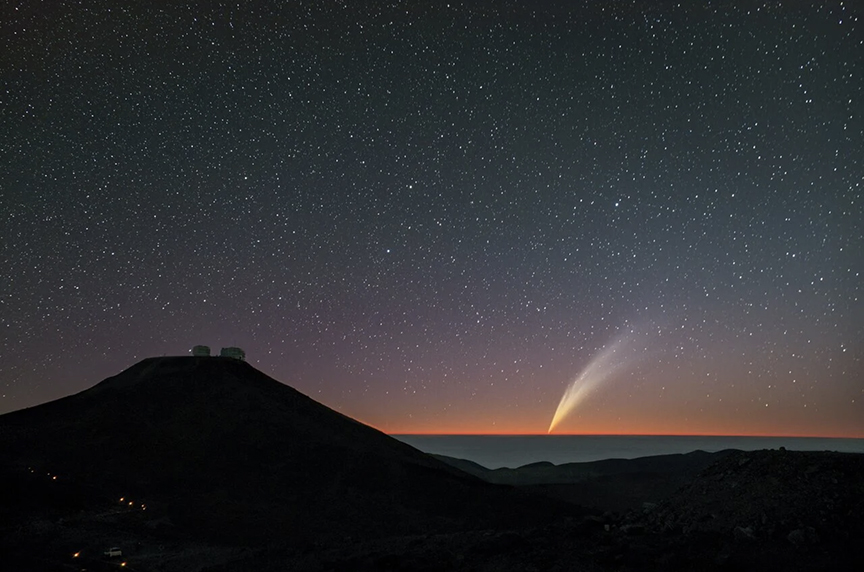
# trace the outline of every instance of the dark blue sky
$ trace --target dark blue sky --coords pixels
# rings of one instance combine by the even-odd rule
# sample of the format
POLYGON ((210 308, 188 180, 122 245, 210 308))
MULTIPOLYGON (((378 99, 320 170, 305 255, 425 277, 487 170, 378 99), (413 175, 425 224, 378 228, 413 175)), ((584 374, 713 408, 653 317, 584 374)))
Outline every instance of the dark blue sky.
POLYGON ((196 343, 241 346, 260 369, 350 416, 392 432, 545 432, 565 390, 586 369, 602 378, 559 427, 567 432, 824 434, 864 436, 864 306, 861 275, 864 270, 864 23, 858 3, 700 2, 480 2, 257 2, 166 7, 150 2, 6 3, 0 11, 0 303, 0 414, 76 392, 150 355, 183 354, 196 343), (598 356, 614 345, 618 367, 598 375, 598 356))

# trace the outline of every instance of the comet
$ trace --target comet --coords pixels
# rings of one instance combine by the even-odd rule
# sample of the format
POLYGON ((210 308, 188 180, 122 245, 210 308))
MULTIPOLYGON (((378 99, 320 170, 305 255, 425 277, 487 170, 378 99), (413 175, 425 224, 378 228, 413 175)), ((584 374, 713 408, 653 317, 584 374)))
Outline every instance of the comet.
POLYGON ((605 346, 570 384, 565 391, 559 403, 552 420, 547 433, 550 433, 569 415, 601 384, 620 372, 628 366, 632 360, 624 355, 629 349, 631 342, 630 331, 605 346))

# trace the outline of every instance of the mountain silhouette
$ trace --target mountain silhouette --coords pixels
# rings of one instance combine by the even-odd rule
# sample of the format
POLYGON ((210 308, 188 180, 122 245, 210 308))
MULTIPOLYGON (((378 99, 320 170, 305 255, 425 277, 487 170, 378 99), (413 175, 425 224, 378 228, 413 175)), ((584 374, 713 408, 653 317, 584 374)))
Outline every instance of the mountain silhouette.
POLYGON ((237 543, 329 543, 352 539, 507 526, 509 522, 526 525, 572 510, 551 501, 535 498, 510 487, 492 485, 437 460, 374 429, 334 411, 239 360, 219 357, 167 357, 147 359, 83 392, 39 406, 0 416, 0 455, 7 471, 26 470, 46 472, 104 496, 136 498, 181 534, 210 541, 237 543))
POLYGON ((447 458, 454 467, 332 410, 236 359, 221 357, 149 358, 79 394, 0 417, 0 569, 105 572, 122 567, 119 551, 130 570, 172 572, 191 570, 218 572, 296 570, 496 570, 629 570, 633 572, 688 570, 783 570, 862 569, 862 554, 856 543, 862 534, 862 455, 822 452, 732 451, 560 465, 536 463, 513 470, 490 471, 473 463, 447 458), (486 478, 504 480, 520 487, 483 481, 458 467, 486 478))

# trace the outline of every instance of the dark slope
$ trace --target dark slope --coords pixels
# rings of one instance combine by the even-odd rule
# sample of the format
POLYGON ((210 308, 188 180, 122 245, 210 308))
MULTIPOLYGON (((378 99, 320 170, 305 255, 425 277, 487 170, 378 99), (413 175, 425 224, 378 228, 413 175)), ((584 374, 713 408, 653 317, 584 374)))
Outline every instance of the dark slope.
MULTIPOLYGON (((528 570, 606 570, 620 572, 687 572, 694 571, 813 572, 827 570, 864 570, 864 554, 859 543, 864 534, 864 455, 821 452, 762 451, 727 452, 666 500, 619 515, 612 514, 554 522, 547 526, 506 532, 441 535, 379 543, 358 543, 318 555, 309 570, 417 570, 514 572, 528 570)), ((246 571, 305 570, 303 557, 294 559, 290 568, 269 553, 250 560, 246 571)), ((670 463, 685 465, 691 461, 671 458, 670 463)), ((643 464, 649 468, 660 460, 656 458, 643 464)))
POLYGON ((646 502, 655 503, 674 493, 678 488, 688 483, 707 467, 731 454, 732 449, 712 453, 698 451, 682 454, 671 454, 628 459, 612 459, 556 465, 546 462, 534 463, 515 468, 502 468, 491 470, 470 461, 435 455, 440 460, 491 483, 517 486, 525 490, 594 509, 620 512, 641 507, 646 502))
POLYGON ((0 456, 12 470, 31 466, 113 496, 132 495, 149 503, 155 513, 161 511, 180 532, 197 537, 233 543, 286 542, 298 544, 355 538, 452 530, 530 522, 561 512, 551 502, 546 506, 510 488, 492 486, 434 459, 378 431, 339 414, 263 374, 246 363, 226 358, 149 358, 83 392, 51 403, 0 416, 0 456))
POLYGON ((731 453, 732 449, 714 453, 695 451, 684 454, 671 454, 641 457, 632 459, 611 459, 583 462, 574 462, 557 465, 547 462, 533 463, 516 468, 488 469, 474 462, 440 455, 432 456, 462 470, 492 483, 516 485, 579 483, 592 479, 625 474, 686 474, 693 476, 713 463, 731 453))

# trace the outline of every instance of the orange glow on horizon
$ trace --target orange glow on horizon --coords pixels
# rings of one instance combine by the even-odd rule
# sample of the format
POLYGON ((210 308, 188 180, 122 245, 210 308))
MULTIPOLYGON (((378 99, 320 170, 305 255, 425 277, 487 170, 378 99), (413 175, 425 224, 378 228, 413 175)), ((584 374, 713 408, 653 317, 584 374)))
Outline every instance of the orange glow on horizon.
POLYGON ((548 416, 521 411, 507 418, 495 411, 476 411, 472 416, 454 415, 435 416, 432 412, 406 419, 393 420, 380 417, 373 419, 355 418, 387 434, 404 435, 478 435, 525 436, 530 435, 695 436, 743 437, 833 438, 864 439, 864 431, 859 423, 846 416, 831 416, 826 413, 808 418, 795 417, 796 411, 776 408, 764 414, 761 410, 701 410, 694 412, 682 412, 675 416, 650 407, 641 408, 634 405, 628 408, 619 407, 613 412, 596 409, 584 411, 578 416, 566 420, 555 430, 548 434, 548 416))
POLYGON ((621 432, 616 433, 602 432, 593 433, 589 432, 557 432, 550 434, 546 432, 508 432, 504 431, 496 432, 492 431, 462 432, 438 431, 431 430, 429 431, 381 431, 389 435, 442 436, 580 436, 633 436, 656 437, 666 436, 695 437, 726 437, 807 438, 864 439, 864 435, 850 434, 817 434, 777 433, 736 433, 714 432, 647 433, 621 432))
POLYGON ((767 403, 742 390, 737 399, 717 404, 704 402, 696 397, 684 393, 660 397, 648 395, 641 399, 616 399, 611 389, 605 393, 601 392, 559 422, 552 432, 547 432, 555 409, 545 402, 538 401, 516 406, 507 400, 439 405, 430 401, 420 408, 411 404, 395 403, 383 408, 380 402, 356 403, 342 409, 342 413, 387 434, 398 435, 569 435, 762 437, 864 439, 864 425, 853 401, 840 401, 831 407, 807 408, 805 404, 789 399, 767 403))
POLYGON ((447 424, 419 423, 407 426, 395 423, 372 426, 387 435, 466 435, 515 436, 704 436, 727 437, 763 437, 864 439, 864 433, 836 428, 826 427, 821 430, 809 430, 802 427, 777 430, 754 423, 752 427, 735 426, 731 423, 725 428, 721 426, 713 427, 694 423, 689 427, 679 427, 670 424, 659 424, 652 426, 648 424, 628 424, 622 427, 615 427, 613 423, 600 424, 582 431, 563 430, 550 433, 534 425, 529 427, 517 425, 499 428, 480 423, 457 423, 447 424))
POLYGON ((711 407, 699 402, 693 405, 680 398, 665 397, 665 401, 633 400, 622 403, 610 399, 604 403, 601 396, 592 403, 562 420, 552 432, 547 433, 553 411, 541 404, 533 404, 529 407, 512 407, 508 404, 480 406, 406 408, 359 407, 341 412, 388 435, 554 435, 681 436, 827 438, 864 439, 864 427, 851 404, 839 404, 834 408, 806 409, 793 401, 765 404, 748 398, 720 407, 711 407))

